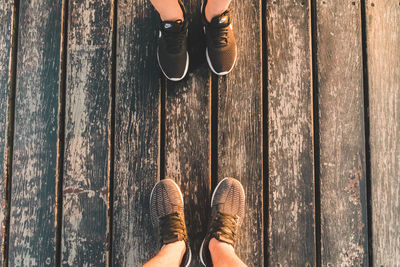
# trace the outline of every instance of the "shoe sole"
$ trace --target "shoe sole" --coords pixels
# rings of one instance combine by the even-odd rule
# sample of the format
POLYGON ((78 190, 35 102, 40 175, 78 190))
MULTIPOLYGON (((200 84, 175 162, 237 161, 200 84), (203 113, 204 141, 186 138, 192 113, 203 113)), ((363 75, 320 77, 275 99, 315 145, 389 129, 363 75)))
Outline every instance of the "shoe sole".
POLYGON ((223 76, 226 75, 232 71, 236 63, 237 57, 237 48, 236 46, 235 53, 235 57, 234 62, 231 68, 230 69, 230 70, 223 72, 217 72, 213 67, 211 61, 209 57, 208 50, 208 46, 206 49, 206 56, 208 64, 213 73, 214 73, 219 76, 223 76))
POLYGON ((189 258, 187 264, 186 263, 185 267, 189 267, 190 264, 192 259, 192 255, 190 247, 189 248, 188 252, 189 254, 189 258))
POLYGON ((206 267, 206 264, 205 264, 202 256, 203 252, 203 248, 205 240, 206 239, 203 239, 200 249, 200 261, 202 265, 206 267))
MULTIPOLYGON (((169 178, 163 180, 171 180, 177 189, 180 195, 182 202, 183 203, 184 203, 183 200, 183 196, 181 191, 178 185, 171 179, 167 179, 169 178)), ((184 266, 187 267, 190 265, 192 259, 192 255, 190 247, 189 247, 188 251, 189 255, 188 263, 184 266)), ((151 206, 151 202, 152 196, 157 185, 158 184, 162 181, 162 180, 158 182, 157 182, 154 186, 151 192, 150 199, 150 208, 151 206)))
MULTIPOLYGON (((217 191, 217 190, 222 183, 224 181, 228 179, 229 179, 229 177, 225 177, 227 178, 222 179, 218 184, 214 190, 211 200, 211 209, 213 205, 213 203, 214 197, 217 191)), ((206 264, 205 264, 202 256, 203 254, 203 248, 205 240, 204 238, 203 240, 200 249, 200 260, 203 266, 206 266, 206 264)), ((245 195, 245 192, 243 187, 240 182, 241 190, 242 190, 244 195, 245 195)))
POLYGON ((183 79, 186 75, 188 70, 189 64, 189 55, 187 51, 186 53, 187 57, 186 64, 183 76, 179 78, 174 78, 168 77, 164 71, 160 63, 159 56, 159 51, 157 48, 157 58, 158 64, 162 72, 167 79, 171 81, 179 81, 183 79))

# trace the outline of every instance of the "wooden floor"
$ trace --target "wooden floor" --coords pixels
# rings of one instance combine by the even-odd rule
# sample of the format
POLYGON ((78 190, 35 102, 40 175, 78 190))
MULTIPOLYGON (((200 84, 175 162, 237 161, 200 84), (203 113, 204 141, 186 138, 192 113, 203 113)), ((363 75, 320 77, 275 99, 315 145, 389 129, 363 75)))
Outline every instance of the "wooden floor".
POLYGON ((173 83, 161 78, 156 61, 156 42, 159 18, 148 0, 29 0, 2 0, 0 4, 0 156, 0 170, 2 266, 140 266, 158 251, 159 245, 151 227, 149 212, 149 192, 159 179, 170 177, 178 183, 184 193, 187 222, 194 258, 192 266, 199 266, 198 250, 207 227, 211 192, 224 176, 234 176, 243 183, 246 193, 247 213, 237 246, 238 255, 250 266, 373 266, 400 267, 400 4, 398 0, 314 0, 232 1, 234 28, 238 43, 239 57, 234 71, 226 77, 212 76, 206 63, 199 11, 201 0, 185 0, 189 20, 190 70, 183 82, 173 83))

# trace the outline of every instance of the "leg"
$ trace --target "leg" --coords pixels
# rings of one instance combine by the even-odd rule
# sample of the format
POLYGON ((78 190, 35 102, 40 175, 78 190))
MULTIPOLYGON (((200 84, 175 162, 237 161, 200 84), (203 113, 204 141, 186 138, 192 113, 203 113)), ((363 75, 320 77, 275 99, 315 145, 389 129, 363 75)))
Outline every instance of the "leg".
POLYGON ((183 256, 185 252, 185 242, 183 241, 176 241, 178 242, 171 243, 164 246, 163 247, 157 255, 146 263, 143 267, 160 267, 164 266, 179 267, 181 263, 183 256))
POLYGON ((208 231, 200 249, 200 259, 203 266, 228 267, 246 267, 246 266, 235 253, 234 248, 238 231, 243 221, 245 213, 245 194, 244 189, 240 182, 233 178, 224 178, 217 186, 212 196, 211 211, 211 216, 208 231))
POLYGON ((147 267, 167 266, 178 267, 181 265, 188 267, 191 261, 191 251, 189 245, 186 228, 184 214, 184 206, 182 194, 177 184, 172 179, 163 179, 156 184, 153 189, 150 196, 150 213, 153 226, 155 231, 158 228, 161 239, 162 247, 158 254, 143 266, 147 267))
POLYGON ((214 238, 210 240, 209 247, 210 252, 213 264, 216 267, 246 267, 246 266, 239 258, 235 253, 233 247, 227 243, 221 242, 214 238))
POLYGON ((151 0, 151 2, 154 7, 160 15, 162 21, 175 21, 179 19, 183 20, 184 19, 182 10, 178 2, 178 0, 151 0))
POLYGON ((211 22, 212 18, 213 18, 220 15, 225 11, 227 10, 231 0, 207 0, 207 4, 205 8, 205 15, 208 22, 211 22))

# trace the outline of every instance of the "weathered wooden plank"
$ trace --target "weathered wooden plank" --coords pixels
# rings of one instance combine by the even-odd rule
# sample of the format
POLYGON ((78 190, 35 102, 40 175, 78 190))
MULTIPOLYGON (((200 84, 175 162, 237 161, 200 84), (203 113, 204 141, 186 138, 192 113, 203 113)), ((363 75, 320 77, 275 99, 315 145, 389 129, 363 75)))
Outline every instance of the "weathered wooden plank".
POLYGON ((201 266, 198 253, 207 228, 210 210, 209 206, 211 193, 210 160, 210 95, 211 89, 210 72, 205 59, 205 46, 202 40, 202 26, 200 12, 201 0, 185 1, 189 26, 189 40, 188 45, 191 68, 186 78, 181 82, 168 82, 166 90, 165 119, 165 177, 173 179, 179 184, 183 194, 185 203, 185 215, 193 256, 193 266, 201 266))
POLYGON ((158 180, 159 124, 159 74, 156 58, 156 45, 157 31, 159 23, 155 12, 147 0, 124 0, 118 2, 117 57, 117 71, 115 125, 115 154, 113 226, 112 261, 115 266, 140 266, 152 257, 160 249, 153 233, 149 213, 149 201, 151 189, 158 180))
POLYGON ((268 74, 268 134, 269 204, 268 241, 269 265, 274 266, 316 266, 315 251, 313 151, 312 80, 311 70, 310 23, 310 7, 308 1, 269 1, 267 5, 267 23, 266 27, 267 39, 268 74))
POLYGON ((54 221, 56 156, 57 152, 57 125, 59 77, 60 45, 61 1, 21 1, 20 7, 16 89, 15 108, 15 127, 14 138, 10 225, 9 266, 32 266, 36 265, 45 266, 54 264, 54 244, 55 234, 54 221))
MULTIPOLYGON (((4 228, 4 209, 5 205, 4 201, 5 195, 5 171, 4 169, 6 148, 7 114, 7 109, 8 95, 10 86, 9 79, 9 73, 11 50, 12 19, 12 12, 14 5, 13 1, 6 2, 1 0, 0 5, 0 202, 0 223, 4 228)), ((0 240, 3 240, 3 231, 0 231, 0 240)), ((0 249, 1 253, 3 250, 3 242, 1 242, 0 249)), ((0 257, 0 264, 2 264, 2 257, 0 257)))
POLYGON ((66 266, 105 266, 106 262, 107 194, 108 148, 109 98, 111 55, 111 1, 92 1, 73 1, 69 2, 67 68, 66 97, 65 139, 62 230, 62 256, 61 265, 66 266))
POLYGON ((233 0, 230 6, 234 9, 233 16, 234 33, 237 38, 238 52, 237 64, 232 73, 225 77, 221 77, 218 82, 218 180, 228 176, 238 178, 243 185, 246 193, 246 214, 236 250, 245 263, 251 266, 263 266, 263 200, 262 151, 262 78, 261 45, 261 1, 243 1, 233 0), (248 22, 251 17, 251 23, 248 22))
POLYGON ((322 266, 367 266, 368 246, 367 227, 366 190, 365 144, 364 121, 363 86, 362 57, 361 19, 360 1, 328 1, 318 0, 316 5, 317 13, 317 53, 318 75, 319 124, 320 140, 320 182, 321 208, 321 256, 322 266))
POLYGON ((399 178, 400 170, 400 45, 400 5, 398 1, 389 0, 383 1, 374 1, 368 0, 366 4, 366 26, 368 66, 370 132, 371 186, 372 210, 372 240, 373 266, 398 266, 400 262, 400 182, 399 178))

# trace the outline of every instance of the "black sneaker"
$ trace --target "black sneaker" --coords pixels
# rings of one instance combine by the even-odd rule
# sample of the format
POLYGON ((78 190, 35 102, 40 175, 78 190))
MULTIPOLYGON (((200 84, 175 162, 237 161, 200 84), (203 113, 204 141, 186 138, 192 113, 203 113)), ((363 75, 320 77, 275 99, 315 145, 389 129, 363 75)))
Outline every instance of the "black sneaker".
POLYGON ((165 179, 158 182, 154 187, 151 193, 150 200, 150 208, 152 224, 154 228, 159 229, 161 238, 162 245, 164 245, 178 241, 185 241, 186 245, 186 250, 180 266, 185 267, 189 266, 192 256, 189 244, 188 239, 184 215, 184 204, 182 194, 177 184, 172 179, 165 179))
POLYGON ((226 75, 232 70, 236 62, 237 56, 237 48, 235 39, 232 28, 232 22, 230 14, 230 9, 227 10, 219 16, 213 18, 210 23, 206 20, 205 13, 205 8, 208 0, 204 0, 201 8, 202 18, 204 25, 204 32, 206 36, 206 55, 209 66, 214 73, 218 75, 226 75))
POLYGON ((188 71, 189 61, 189 56, 187 50, 187 44, 188 24, 186 20, 185 10, 182 1, 178 0, 183 12, 184 20, 168 21, 162 21, 160 26, 158 42, 157 58, 161 70, 167 79, 174 81, 182 80, 188 71))
POLYGON ((239 181, 233 178, 224 178, 216 187, 212 196, 211 203, 211 215, 207 234, 201 245, 200 252, 200 257, 201 263, 205 266, 213 266, 209 249, 209 243, 212 238, 215 238, 220 241, 232 245, 233 248, 236 241, 239 228, 243 220, 245 212, 245 195, 243 187, 239 181))

